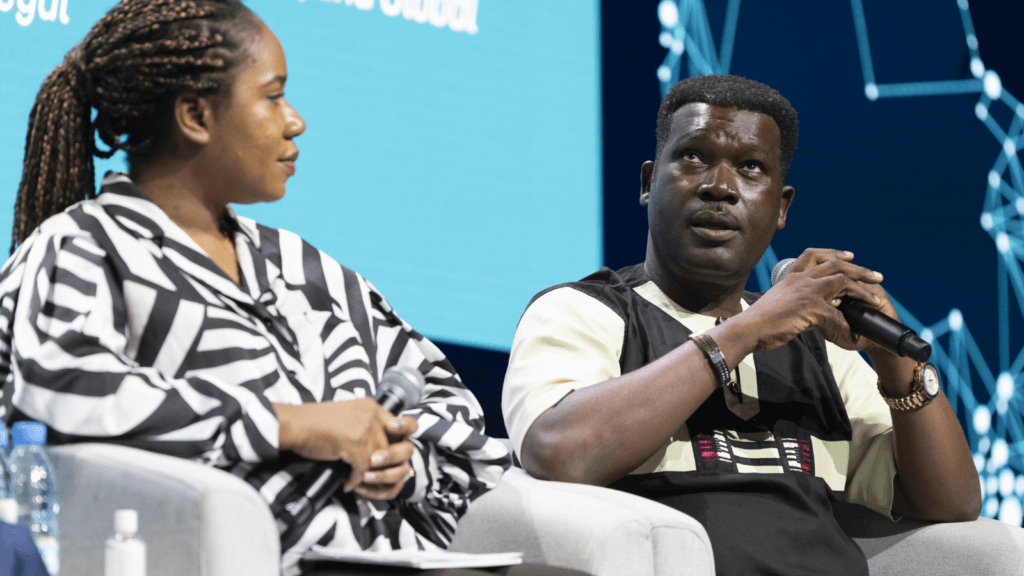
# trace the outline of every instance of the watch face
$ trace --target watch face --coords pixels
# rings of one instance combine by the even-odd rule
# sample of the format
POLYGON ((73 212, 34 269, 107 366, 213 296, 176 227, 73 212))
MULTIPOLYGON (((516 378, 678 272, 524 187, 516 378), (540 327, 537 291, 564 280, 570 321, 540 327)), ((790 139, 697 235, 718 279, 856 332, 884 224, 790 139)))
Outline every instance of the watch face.
POLYGON ((939 390, 939 380, 937 372, 934 366, 930 364, 926 364, 923 368, 921 373, 922 383, 925 393, 933 397, 937 395, 939 390))

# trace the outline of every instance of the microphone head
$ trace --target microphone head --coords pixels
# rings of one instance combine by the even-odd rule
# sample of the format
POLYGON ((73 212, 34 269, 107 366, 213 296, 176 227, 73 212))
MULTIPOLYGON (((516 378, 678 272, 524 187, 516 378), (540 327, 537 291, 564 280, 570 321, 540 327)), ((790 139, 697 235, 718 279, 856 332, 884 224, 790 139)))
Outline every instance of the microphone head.
POLYGON ((402 400, 402 407, 410 407, 416 405, 422 397, 422 391, 425 384, 425 377, 417 370, 404 366, 394 366, 386 370, 379 385, 377 397, 380 397, 386 393, 390 393, 402 400))
POLYGON ((777 285, 788 272, 797 259, 794 258, 787 258, 778 262, 772 271, 770 279, 772 286, 777 285))

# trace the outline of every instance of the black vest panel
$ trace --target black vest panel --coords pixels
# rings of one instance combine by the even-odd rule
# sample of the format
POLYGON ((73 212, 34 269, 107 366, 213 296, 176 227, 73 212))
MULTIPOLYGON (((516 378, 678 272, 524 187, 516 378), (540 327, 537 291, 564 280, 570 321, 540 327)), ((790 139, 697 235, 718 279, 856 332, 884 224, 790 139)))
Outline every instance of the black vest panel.
MULTIPOLYGON (((811 436, 830 441, 850 441, 853 432, 841 395, 829 365, 824 338, 816 328, 803 333, 776 350, 754 353, 759 411, 746 421, 729 410, 724 395, 733 393, 720 388, 686 421, 697 470, 628 475, 610 487, 650 498, 689 514, 703 524, 711 538, 718 575, 763 574, 830 574, 867 576, 867 563, 859 547, 841 530, 832 515, 831 502, 841 500, 814 471, 811 436), (722 431, 745 433, 770 432, 773 439, 764 443, 778 448, 781 455, 799 445, 798 466, 783 458, 784 474, 741 473, 736 465, 762 463, 735 457, 726 460, 713 457, 716 450, 729 450, 722 431)), ((555 286, 533 297, 561 287, 570 287, 591 296, 616 312, 626 325, 619 362, 622 374, 644 367, 686 342, 691 332, 677 320, 635 292, 634 288, 650 282, 642 263, 615 271, 605 268, 577 282, 555 286)), ((761 295, 745 292, 744 299, 752 305, 761 295)), ((680 386, 686 386, 686 375, 680 375, 680 386)))

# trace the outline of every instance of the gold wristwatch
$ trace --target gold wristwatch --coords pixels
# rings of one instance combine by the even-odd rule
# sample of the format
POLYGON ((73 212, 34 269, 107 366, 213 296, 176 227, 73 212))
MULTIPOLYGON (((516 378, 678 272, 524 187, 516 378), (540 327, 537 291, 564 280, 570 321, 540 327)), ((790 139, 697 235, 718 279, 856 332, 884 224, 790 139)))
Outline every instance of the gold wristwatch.
POLYGON ((887 404, 893 409, 899 411, 905 411, 920 408, 928 404, 938 393, 940 389, 938 373, 933 364, 926 362, 922 362, 915 368, 913 381, 910 394, 900 398, 893 398, 887 395, 879 379, 878 388, 880 393, 887 404))

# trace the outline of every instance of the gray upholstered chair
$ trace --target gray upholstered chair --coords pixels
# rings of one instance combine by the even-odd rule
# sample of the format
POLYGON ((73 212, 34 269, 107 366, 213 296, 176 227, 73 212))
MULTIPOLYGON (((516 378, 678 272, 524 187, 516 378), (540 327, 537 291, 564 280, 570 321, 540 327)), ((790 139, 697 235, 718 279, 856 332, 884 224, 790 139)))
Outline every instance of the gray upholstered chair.
MULTIPOLYGON (((62 576, 102 574, 103 542, 112 531, 113 510, 128 507, 139 510, 141 534, 149 546, 149 575, 270 576, 278 574, 279 547, 275 525, 265 502, 252 487, 227 473, 179 459, 113 445, 85 444, 51 448, 62 496, 61 528, 62 576)), ((690 517, 646 499, 602 488, 536 480, 518 468, 507 473, 496 489, 479 498, 461 522, 452 549, 473 552, 523 550, 526 561, 577 568, 598 576, 671 575, 714 575, 711 549, 704 529, 690 517)), ((989 519, 960 524, 893 523, 860 507, 845 507, 836 513, 842 524, 866 551, 873 575, 898 574, 1024 575, 1024 531, 989 519)))

